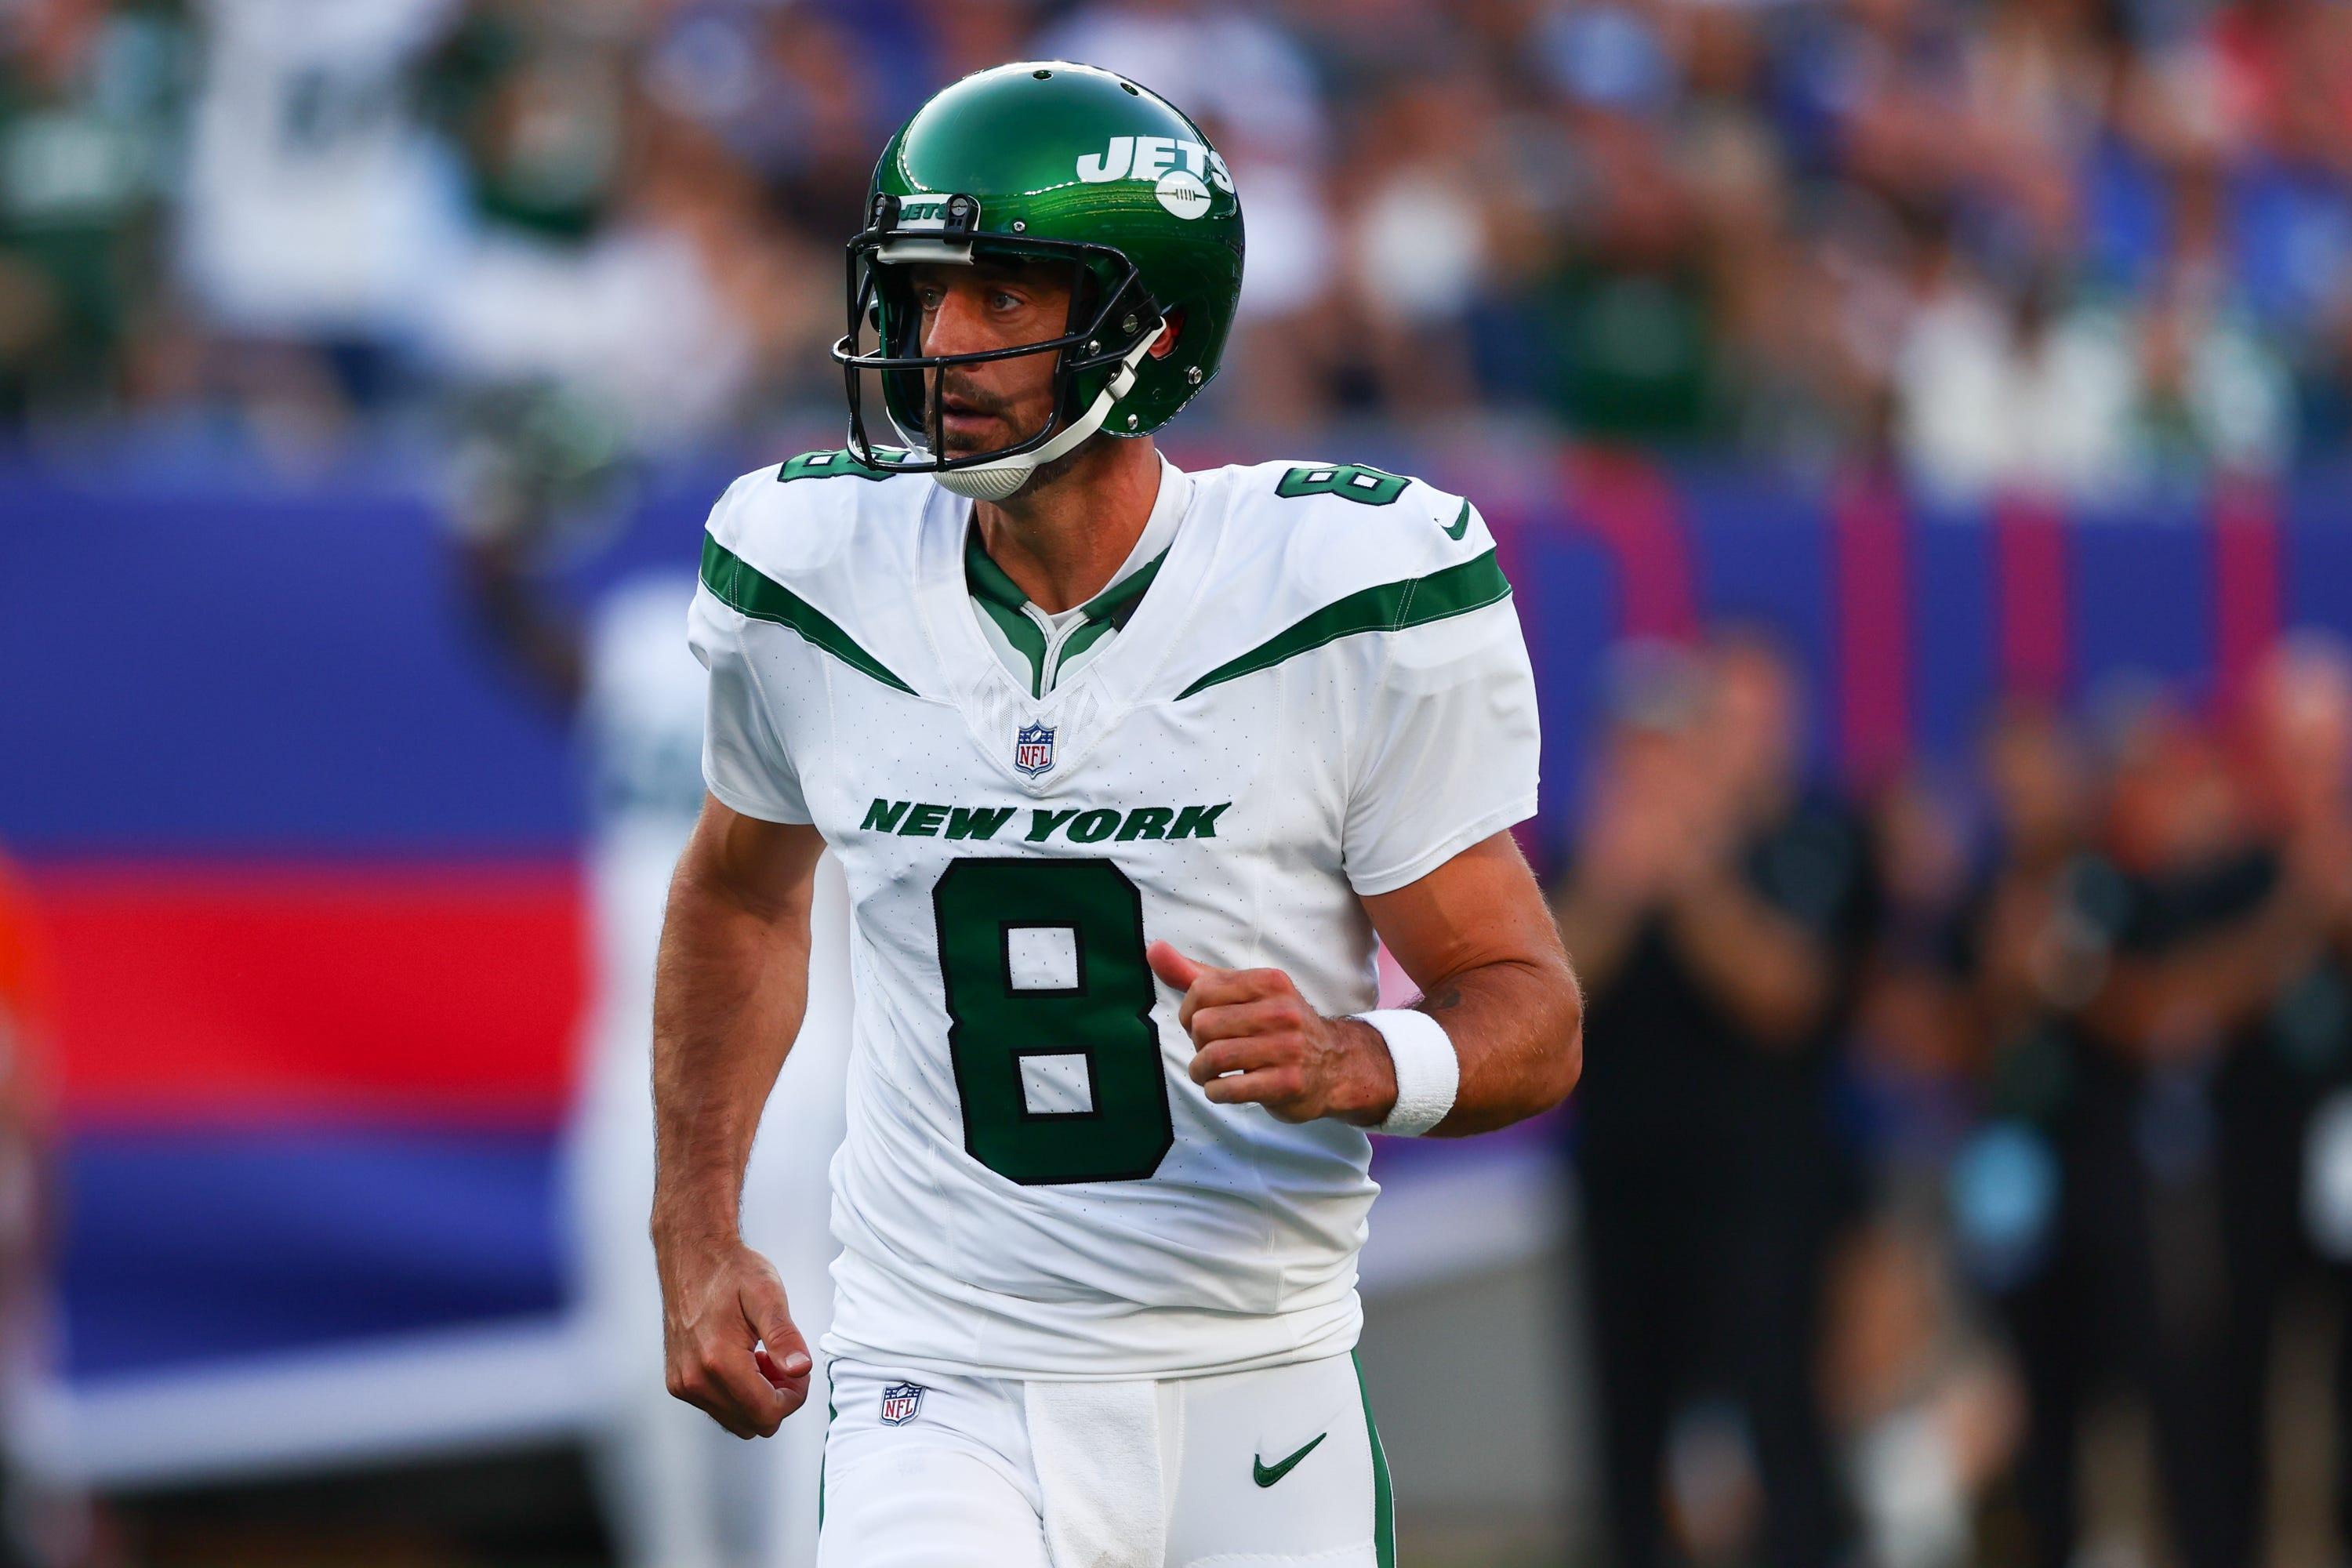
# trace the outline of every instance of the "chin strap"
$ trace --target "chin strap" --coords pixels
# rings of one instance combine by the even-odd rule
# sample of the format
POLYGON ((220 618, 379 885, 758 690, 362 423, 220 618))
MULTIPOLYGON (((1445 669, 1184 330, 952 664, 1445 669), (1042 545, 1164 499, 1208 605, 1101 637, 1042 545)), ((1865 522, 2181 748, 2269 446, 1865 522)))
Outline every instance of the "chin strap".
POLYGON ((1142 336, 1085 412, 1075 421, 1034 450, 981 464, 937 472, 932 476, 940 485, 956 495, 981 501, 1001 501, 1017 490, 1036 468, 1069 452, 1099 429, 1116 404, 1131 391, 1139 367, 1165 326, 1164 317, 1142 336))

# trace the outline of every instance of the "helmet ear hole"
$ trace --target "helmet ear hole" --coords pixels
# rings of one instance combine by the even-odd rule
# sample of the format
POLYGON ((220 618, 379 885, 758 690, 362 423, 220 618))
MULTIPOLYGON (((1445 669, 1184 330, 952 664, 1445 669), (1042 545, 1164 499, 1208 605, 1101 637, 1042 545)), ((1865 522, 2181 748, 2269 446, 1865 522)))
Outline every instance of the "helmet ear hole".
POLYGON ((1155 360, 1164 359, 1172 353, 1181 341, 1185 322, 1186 313, 1181 306, 1165 311, 1163 327, 1150 351, 1150 356, 1155 360))

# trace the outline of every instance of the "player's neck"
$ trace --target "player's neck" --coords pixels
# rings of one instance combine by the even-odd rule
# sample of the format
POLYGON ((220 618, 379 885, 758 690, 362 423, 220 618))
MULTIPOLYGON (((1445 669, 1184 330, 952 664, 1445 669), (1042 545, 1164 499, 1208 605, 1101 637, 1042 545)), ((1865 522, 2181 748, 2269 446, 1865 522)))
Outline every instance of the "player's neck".
POLYGON ((1060 472, 1047 470, 1007 501, 975 503, 975 519, 989 555, 1034 605, 1049 613, 1061 613, 1103 592, 1140 538, 1158 498, 1161 467, 1151 439, 1097 439, 1084 446, 1060 472))

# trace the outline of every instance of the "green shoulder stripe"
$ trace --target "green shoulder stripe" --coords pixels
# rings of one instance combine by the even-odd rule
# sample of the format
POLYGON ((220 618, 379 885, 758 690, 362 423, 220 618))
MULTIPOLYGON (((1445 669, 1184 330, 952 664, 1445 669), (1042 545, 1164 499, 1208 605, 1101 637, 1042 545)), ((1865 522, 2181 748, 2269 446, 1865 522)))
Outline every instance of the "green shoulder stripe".
POLYGON ((912 695, 912 689, 849 637, 836 623, 781 584, 764 575, 706 533, 700 569, 701 581, 714 595, 743 616, 784 626, 806 641, 881 683, 912 695))
POLYGON ((1180 700, 1219 684, 1264 669, 1346 637, 1366 632, 1399 630, 1465 614, 1499 601, 1511 592, 1492 549, 1473 559, 1424 576, 1373 586, 1341 598, 1196 680, 1180 695, 1180 700))

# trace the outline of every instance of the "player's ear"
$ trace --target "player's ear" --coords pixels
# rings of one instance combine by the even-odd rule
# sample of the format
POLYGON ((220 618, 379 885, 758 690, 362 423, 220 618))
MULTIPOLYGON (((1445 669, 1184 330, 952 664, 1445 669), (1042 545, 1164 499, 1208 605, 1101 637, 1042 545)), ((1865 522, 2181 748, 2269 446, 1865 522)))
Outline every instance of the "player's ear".
POLYGON ((1150 352, 1150 357, 1157 359, 1164 358, 1172 352, 1181 335, 1184 319, 1184 311, 1180 308, 1167 313, 1163 329, 1153 343, 1150 352))

